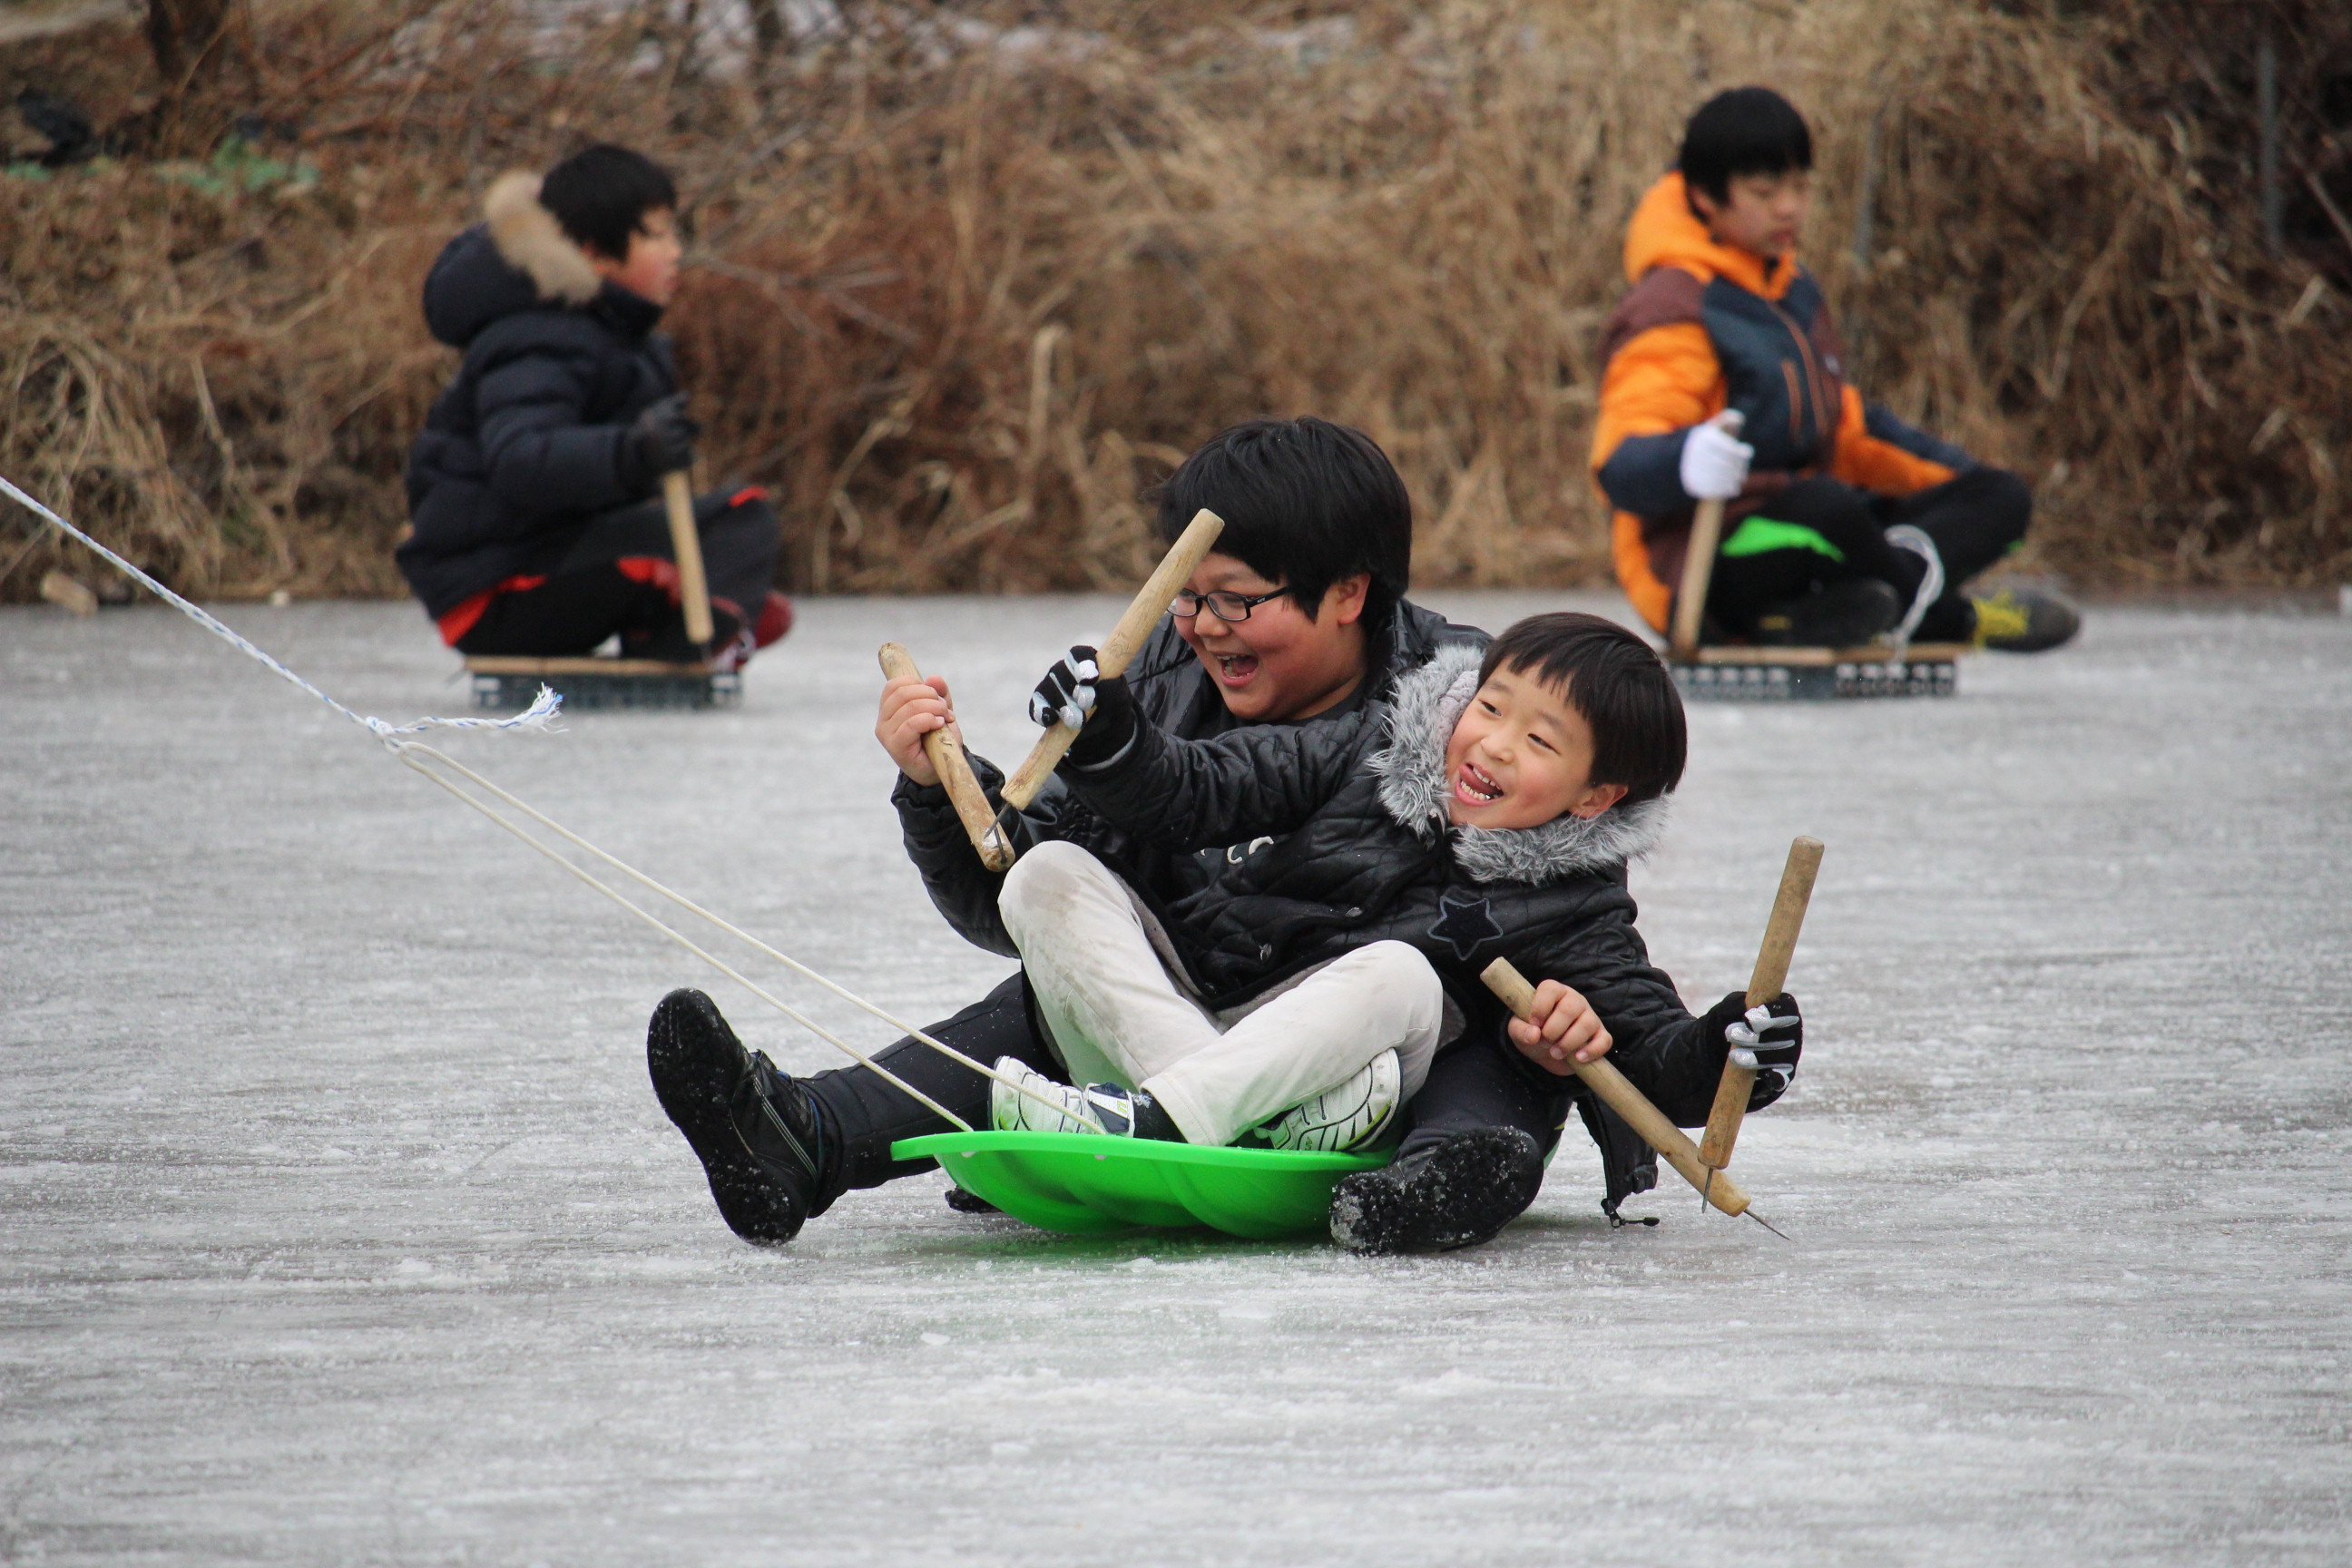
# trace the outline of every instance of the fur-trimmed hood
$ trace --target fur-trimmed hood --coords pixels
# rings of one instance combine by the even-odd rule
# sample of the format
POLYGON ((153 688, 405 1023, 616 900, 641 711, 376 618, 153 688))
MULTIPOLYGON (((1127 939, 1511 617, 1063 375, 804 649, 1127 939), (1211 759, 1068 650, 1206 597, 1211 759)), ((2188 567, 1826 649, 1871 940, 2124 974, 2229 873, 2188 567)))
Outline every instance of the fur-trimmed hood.
POLYGON ((635 303, 644 320, 614 323, 639 332, 649 331, 660 314, 658 308, 620 289, 607 289, 586 252, 565 234, 557 219, 540 201, 541 176, 526 172, 509 172, 492 182, 483 202, 484 220, 452 240, 436 261, 424 287, 424 304, 428 326, 436 339, 461 350, 491 323, 525 310, 635 303))
POLYGON ((1380 780, 1378 797, 1385 812, 1427 844, 1449 831, 1454 835, 1454 857, 1456 866, 1475 882, 1507 880, 1539 885, 1581 874, 1611 871, 1650 851, 1662 837, 1668 811, 1666 797, 1612 808, 1589 820, 1567 815, 1535 827, 1512 829, 1452 828, 1447 809, 1446 748, 1455 724, 1477 689, 1482 649, 1458 645, 1440 647, 1429 662, 1400 678, 1391 698, 1386 744, 1369 758, 1369 768, 1380 780))

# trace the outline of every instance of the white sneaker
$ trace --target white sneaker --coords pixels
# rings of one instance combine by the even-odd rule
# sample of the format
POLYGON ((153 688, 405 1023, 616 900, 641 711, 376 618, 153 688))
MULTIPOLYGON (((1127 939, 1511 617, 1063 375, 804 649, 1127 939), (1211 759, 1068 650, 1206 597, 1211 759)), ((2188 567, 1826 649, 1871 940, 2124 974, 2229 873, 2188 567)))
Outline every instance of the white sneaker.
POLYGON ((1270 1148, 1318 1152, 1351 1152, 1374 1142, 1391 1121, 1402 1100, 1402 1067, 1398 1051, 1387 1049, 1354 1076, 1255 1131, 1270 1148))
POLYGON ((1899 623, 1887 636, 1896 648, 1907 647, 1910 638, 1929 607, 1942 596, 1946 584, 1946 573, 1940 553, 1931 538, 1915 525, 1900 524, 1885 529, 1884 536, 1887 543, 1920 556, 1926 571, 1913 601, 1899 623))
POLYGON ((994 1064, 999 1078, 992 1082, 990 1095, 991 1126, 997 1131, 1034 1131, 1084 1133, 1100 1131, 1120 1136, 1133 1136, 1134 1109, 1128 1091, 1115 1085, 1098 1084, 1081 1089, 1063 1084, 1033 1070, 1015 1058, 1004 1056, 994 1064), (1081 1118, 1089 1111, 1099 1128, 1081 1118))

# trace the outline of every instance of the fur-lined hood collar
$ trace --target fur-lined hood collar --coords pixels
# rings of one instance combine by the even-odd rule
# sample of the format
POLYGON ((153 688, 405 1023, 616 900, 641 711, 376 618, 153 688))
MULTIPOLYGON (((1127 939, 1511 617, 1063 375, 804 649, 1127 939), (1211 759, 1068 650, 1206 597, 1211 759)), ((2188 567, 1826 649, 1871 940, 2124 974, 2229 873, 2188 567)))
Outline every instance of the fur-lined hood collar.
POLYGON ((1451 828, 1446 805, 1445 750, 1455 723, 1477 689, 1482 648, 1446 644, 1426 664, 1400 677, 1389 703, 1387 742, 1368 763, 1380 781, 1378 797, 1385 812, 1428 844, 1450 830, 1454 836, 1454 861, 1476 882, 1508 880, 1538 885, 1581 874, 1609 872, 1650 851, 1662 836, 1668 810, 1665 797, 1611 809, 1590 820, 1566 816, 1538 826, 1519 829, 1451 828))
POLYGON ((540 201, 541 176, 528 172, 509 172, 492 182, 483 202, 484 221, 463 233, 445 249, 425 282, 424 300, 428 325, 438 340, 462 349, 492 322, 528 309, 591 307, 616 313, 615 327, 639 333, 650 331, 661 313, 658 308, 621 289, 605 287, 586 252, 565 234, 557 219, 540 201))

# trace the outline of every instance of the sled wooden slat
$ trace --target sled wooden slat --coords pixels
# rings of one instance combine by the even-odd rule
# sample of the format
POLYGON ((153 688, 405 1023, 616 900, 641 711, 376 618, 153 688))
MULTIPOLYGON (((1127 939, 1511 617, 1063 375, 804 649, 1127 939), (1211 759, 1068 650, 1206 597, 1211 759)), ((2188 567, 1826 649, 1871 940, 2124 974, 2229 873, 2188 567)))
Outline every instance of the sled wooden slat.
MULTIPOLYGON (((1702 665, 1747 665, 1800 667, 1822 667, 1845 663, 1887 663, 1896 656, 1884 646, 1842 648, 1711 646, 1699 648, 1691 662, 1702 665)), ((1902 657, 1912 662, 1952 662, 1971 650, 1969 645, 1955 643, 1920 643, 1911 645, 1902 657)))
POLYGON ((1762 702, 1888 698, 1929 698, 1956 696, 1958 658, 1972 649, 1961 643, 1915 644, 1899 652, 1880 646, 1853 648, 1700 647, 1688 661, 1669 661, 1677 685, 1685 700, 1762 702))
POLYGON ((527 708, 542 682, 561 693, 568 710, 625 708, 696 709, 738 706, 741 698, 741 678, 739 672, 714 670, 708 663, 590 657, 468 656, 465 660, 475 707, 485 710, 527 708))

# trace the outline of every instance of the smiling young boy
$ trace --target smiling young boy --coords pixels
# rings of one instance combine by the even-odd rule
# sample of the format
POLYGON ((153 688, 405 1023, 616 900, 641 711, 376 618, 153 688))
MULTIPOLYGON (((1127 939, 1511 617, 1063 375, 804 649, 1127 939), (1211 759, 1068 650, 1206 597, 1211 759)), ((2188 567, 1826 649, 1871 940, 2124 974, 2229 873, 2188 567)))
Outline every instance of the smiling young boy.
MULTIPOLYGON (((1076 649, 1041 686, 1040 717, 1083 720, 1061 774, 1080 802, 1138 840, 1173 853, 1230 844, 1213 879, 1176 901, 1154 898, 1076 844, 1039 845, 1007 874, 1000 904, 1051 1036, 1074 1072, 1105 1077, 1083 1089, 1027 1075, 1031 1095, 995 1090, 994 1125, 1081 1131, 1087 1115, 1111 1132, 1219 1145, 1253 1134, 1279 1147, 1371 1147, 1439 1050, 1483 1053, 1526 1075, 1562 1077, 1604 1052, 1676 1122, 1703 1123, 1728 1048, 1763 1039, 1756 1110, 1783 1091, 1797 1063, 1801 1022, 1789 997, 1752 1012, 1736 992, 1696 1019, 1646 957, 1624 881, 1625 864, 1654 844, 1685 755, 1682 707, 1669 674, 1646 642, 1600 616, 1554 613, 1517 623, 1485 651, 1452 647, 1397 681, 1386 700, 1302 726, 1243 728, 1211 740, 1182 741, 1141 720, 1125 680, 1085 679, 1091 650, 1076 649), (1476 977, 1501 956, 1539 982, 1530 1019, 1515 1021, 1476 977)), ((1544 1168, 1538 1142, 1519 1128, 1411 1127, 1390 1167, 1347 1179, 1334 1197, 1333 1235, 1345 1245, 1372 1253, 1455 1247, 1487 1238, 1531 1202, 1544 1168)))
POLYGON ((776 514, 756 489, 700 497, 694 505, 718 635, 707 649, 688 641, 666 510, 656 493, 663 475, 690 464, 698 426, 688 414, 667 337, 654 329, 676 293, 681 253, 674 184, 657 165, 625 147, 588 147, 540 176, 514 173, 493 182, 482 222, 449 242, 424 285, 425 313, 435 337, 465 353, 457 375, 434 405, 412 450, 407 475, 412 528, 394 557, 446 643, 468 654, 585 655, 616 632, 630 657, 713 660, 731 668, 789 630, 793 608, 772 586, 780 538, 776 514))
POLYGON ((1615 510, 1614 558, 1621 583, 1642 616, 1661 632, 1668 626, 1696 501, 1727 502, 1706 605, 1711 634, 1774 644, 1853 646, 1884 634, 2028 652, 2058 646, 2076 632, 2077 613, 2055 594, 2018 586, 1972 597, 1962 585, 2023 540, 2032 506, 2025 483, 1864 402, 1853 386, 1825 297, 1795 256, 1811 200, 1811 134, 1798 110, 1769 89, 1748 86, 1713 97, 1688 121, 1675 166, 1643 198, 1628 229, 1623 261, 1631 287, 1603 328, 1604 374, 1591 461, 1615 510))

